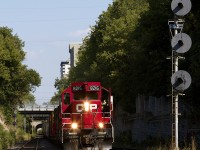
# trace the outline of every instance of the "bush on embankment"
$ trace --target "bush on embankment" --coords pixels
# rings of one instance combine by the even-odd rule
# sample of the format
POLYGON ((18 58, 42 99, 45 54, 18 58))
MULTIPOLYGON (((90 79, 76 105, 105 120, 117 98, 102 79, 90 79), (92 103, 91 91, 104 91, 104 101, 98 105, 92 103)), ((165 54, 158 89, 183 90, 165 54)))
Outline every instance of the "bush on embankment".
POLYGON ((30 140, 31 137, 32 136, 21 129, 18 128, 16 129, 5 130, 3 126, 1 124, 0 126, 0 150, 4 150, 12 146, 16 143, 27 140, 30 140))
POLYGON ((6 113, 10 111, 8 111, 8 108, 6 112, 6 109, 6 108, 0 106, 0 150, 5 150, 10 147, 14 145, 15 143, 20 142, 25 140, 29 140, 31 137, 31 135, 23 130, 23 117, 21 115, 17 114, 16 118, 17 122, 17 125, 15 126, 14 127, 12 123, 14 120, 14 118, 10 116, 12 115, 10 113, 6 113))
POLYGON ((14 144, 14 137, 13 136, 14 132, 12 131, 5 130, 3 126, 1 124, 0 126, 0 149, 7 149, 10 145, 14 144))

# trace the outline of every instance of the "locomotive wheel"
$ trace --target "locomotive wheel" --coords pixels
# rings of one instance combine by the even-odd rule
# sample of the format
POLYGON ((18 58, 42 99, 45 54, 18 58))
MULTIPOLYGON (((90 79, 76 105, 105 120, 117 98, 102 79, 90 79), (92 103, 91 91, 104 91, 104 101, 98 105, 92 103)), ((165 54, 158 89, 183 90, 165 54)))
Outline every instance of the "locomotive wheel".
POLYGON ((79 145, 78 140, 74 140, 76 141, 63 143, 63 150, 79 150, 79 145))

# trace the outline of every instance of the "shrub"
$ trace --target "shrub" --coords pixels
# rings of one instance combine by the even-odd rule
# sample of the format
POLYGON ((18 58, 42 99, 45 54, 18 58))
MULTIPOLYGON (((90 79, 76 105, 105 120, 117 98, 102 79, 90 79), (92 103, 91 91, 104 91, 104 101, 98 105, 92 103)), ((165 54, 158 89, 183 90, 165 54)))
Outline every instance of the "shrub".
POLYGON ((4 130, 3 126, 1 124, 0 126, 0 149, 6 149, 11 145, 13 144, 13 139, 14 139, 11 135, 9 131, 4 130))

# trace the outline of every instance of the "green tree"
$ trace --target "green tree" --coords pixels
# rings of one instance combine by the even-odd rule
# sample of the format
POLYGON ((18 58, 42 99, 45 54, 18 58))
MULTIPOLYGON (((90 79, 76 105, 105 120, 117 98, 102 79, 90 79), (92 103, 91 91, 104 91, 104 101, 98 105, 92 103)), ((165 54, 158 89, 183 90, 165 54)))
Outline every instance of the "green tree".
POLYGON ((52 98, 51 97, 50 104, 59 104, 61 92, 70 85, 69 84, 69 83, 67 78, 64 77, 60 79, 58 78, 55 79, 55 84, 54 85, 57 90, 57 94, 56 92, 52 98))
POLYGON ((23 99, 23 103, 26 104, 37 104, 35 102, 35 98, 33 94, 29 93, 30 94, 24 95, 22 99, 23 99))
POLYGON ((50 104, 54 105, 58 105, 60 101, 60 95, 57 93, 51 98, 50 103, 50 104))
POLYGON ((23 50, 24 44, 18 36, 12 34, 12 30, 7 27, 0 27, 0 105, 4 105, 5 109, 4 113, 8 119, 7 122, 12 123, 12 120, 11 120, 15 107, 25 101, 28 95, 30 96, 30 92, 34 92, 36 87, 40 85, 41 80, 39 75, 35 70, 31 69, 30 69, 25 65, 22 63, 25 58, 25 53, 23 50))
POLYGON ((67 87, 69 86, 67 78, 64 78, 64 77, 60 79, 56 78, 55 83, 54 85, 56 89, 57 89, 59 94, 67 87))
POLYGON ((128 104, 130 107, 133 103, 134 105, 134 99, 136 95, 135 88, 135 80, 131 77, 134 77, 132 72, 133 70, 131 65, 134 65, 135 59, 137 59, 137 56, 140 51, 138 49, 138 45, 136 40, 132 39, 132 33, 136 31, 138 27, 142 15, 149 10, 149 4, 144 0, 137 0, 133 1, 129 0, 124 0, 120 1, 114 1, 113 5, 110 5, 107 11, 100 15, 96 25, 92 29, 91 34, 87 36, 84 40, 83 45, 79 54, 79 61, 76 67, 71 69, 69 79, 71 81, 77 80, 84 81, 101 81, 104 86, 111 87, 116 100, 127 101, 133 101, 133 102, 128 104))
MULTIPOLYGON (((109 6, 107 10, 100 15, 98 20, 95 25, 91 28, 91 32, 84 40, 78 55, 78 61, 77 66, 71 69, 69 75, 68 83, 76 81, 101 81, 104 86, 111 87, 115 100, 120 101, 126 110, 132 112, 134 111, 135 99, 139 93, 148 96, 164 96, 171 93, 171 85, 170 81, 171 73, 171 61, 165 59, 166 57, 171 56, 171 38, 167 21, 174 18, 174 15, 171 9, 171 1, 165 0, 115 0, 112 5, 109 6)), ((200 71, 200 50, 199 52, 200 43, 198 39, 200 33, 199 28, 199 21, 200 10, 198 9, 200 5, 197 0, 191 0, 192 4, 192 10, 188 15, 184 16, 185 20, 184 28, 182 32, 188 33, 191 37, 193 41, 192 48, 184 55, 187 59, 181 62, 180 63, 179 69, 187 70, 192 75, 192 85, 186 92, 185 90, 186 95, 183 99, 188 101, 196 111, 200 104, 197 96, 200 89, 199 79, 200 71)))
POLYGON ((200 5, 198 2, 198 0, 191 0, 192 6, 192 8, 189 14, 184 17, 185 19, 185 21, 184 25, 183 32, 186 33, 191 37, 192 41, 192 46, 190 50, 184 54, 185 58, 185 60, 181 62, 180 67, 178 68, 188 71, 190 74, 192 79, 192 83, 188 90, 185 91, 185 95, 187 95, 183 97, 183 100, 187 103, 190 108, 191 112, 191 115, 194 120, 197 120, 200 116, 199 106, 200 108, 200 102, 198 97, 200 89, 200 53, 199 49, 200 47, 200 43, 199 39, 200 33, 199 26, 200 28, 200 11, 199 9, 200 5))

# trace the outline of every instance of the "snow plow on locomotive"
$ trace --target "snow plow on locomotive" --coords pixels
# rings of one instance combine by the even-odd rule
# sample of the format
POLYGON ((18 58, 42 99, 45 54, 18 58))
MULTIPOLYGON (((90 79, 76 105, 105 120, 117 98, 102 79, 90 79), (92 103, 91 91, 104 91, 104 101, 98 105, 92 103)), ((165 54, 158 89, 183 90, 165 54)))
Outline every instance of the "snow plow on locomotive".
POLYGON ((112 148, 112 143, 114 140, 114 131, 112 123, 113 102, 113 98, 111 95, 111 90, 105 88, 101 86, 100 82, 77 82, 72 84, 66 89, 62 91, 61 98, 61 102, 59 106, 54 111, 51 123, 51 131, 50 135, 63 144, 63 150, 77 150, 87 148, 89 147, 95 150, 108 150, 112 148))

